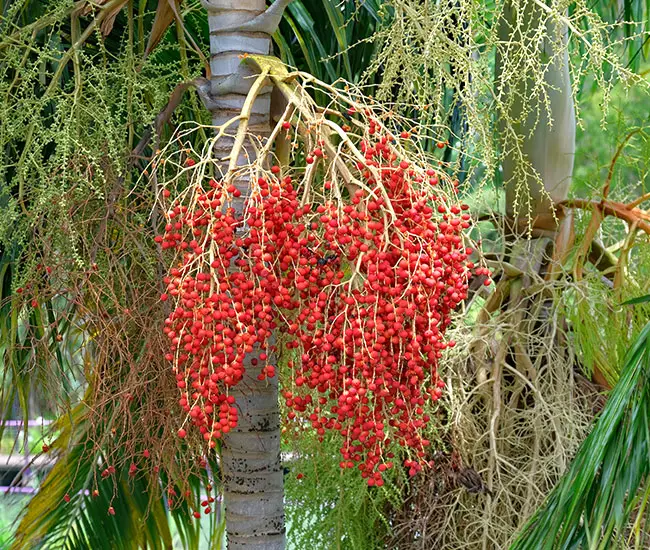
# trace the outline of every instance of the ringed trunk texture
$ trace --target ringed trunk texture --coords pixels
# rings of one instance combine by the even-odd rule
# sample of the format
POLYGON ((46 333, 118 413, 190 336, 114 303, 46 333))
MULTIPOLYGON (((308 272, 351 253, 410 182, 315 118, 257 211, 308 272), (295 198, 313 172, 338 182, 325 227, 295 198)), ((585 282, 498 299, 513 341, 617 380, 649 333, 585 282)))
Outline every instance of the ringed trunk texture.
MULTIPOLYGON (((230 393, 235 397, 239 413, 238 427, 224 435, 221 456, 221 465, 226 516, 228 550, 260 549, 269 550, 283 550, 285 545, 283 474, 280 458, 280 425, 277 377, 260 382, 257 378, 263 362, 257 368, 247 363, 245 377, 230 393)), ((207 11, 210 31, 211 101, 210 106, 213 124, 219 126, 241 113, 247 95, 255 79, 253 70, 241 63, 243 54, 269 55, 271 49, 270 24, 259 24, 260 16, 266 9, 265 0, 204 0, 203 4, 207 11)), ((265 137, 270 134, 270 118, 271 86, 265 84, 254 103, 248 122, 249 134, 265 137)), ((216 158, 227 158, 234 143, 234 138, 223 137, 216 144, 214 154, 216 158)), ((248 164, 255 158, 255 150, 249 141, 244 146, 237 160, 237 165, 248 164)), ((242 192, 242 202, 235 206, 242 209, 244 199, 249 195, 250 187, 248 178, 240 177, 233 182, 242 192)))

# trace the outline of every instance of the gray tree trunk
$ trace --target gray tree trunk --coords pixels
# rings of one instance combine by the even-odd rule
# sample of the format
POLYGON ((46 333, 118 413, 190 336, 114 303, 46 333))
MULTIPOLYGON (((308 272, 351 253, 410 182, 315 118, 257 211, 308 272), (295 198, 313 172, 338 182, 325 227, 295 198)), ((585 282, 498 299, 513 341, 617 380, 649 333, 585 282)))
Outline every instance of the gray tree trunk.
MULTIPOLYGON (((280 459, 280 425, 277 378, 263 381, 256 380, 262 366, 254 367, 249 362, 246 366, 246 377, 230 392, 236 399, 239 415, 238 427, 223 437, 221 461, 226 517, 228 550, 260 549, 279 550, 285 548, 285 537, 283 491, 283 472, 280 459)), ((269 54, 271 49, 271 36, 288 1, 277 2, 265 12, 265 0, 204 0, 203 5, 207 9, 210 31, 210 54, 212 99, 210 106, 214 125, 221 125, 241 112, 246 96, 255 80, 252 70, 241 63, 243 54, 269 54)), ((270 108, 271 86, 262 89, 254 104, 248 123, 250 134, 268 137, 270 130, 270 108)), ((223 138, 217 144, 214 152, 217 158, 227 157, 233 145, 233 139, 223 138)), ((237 164, 249 163, 256 153, 250 143, 245 145, 237 164)), ((242 202, 249 192, 248 179, 240 178, 233 183, 242 191, 242 202)))
POLYGON ((566 46, 568 38, 566 25, 557 18, 551 16, 534 0, 512 0, 505 3, 499 26, 499 38, 503 42, 497 53, 496 67, 497 91, 499 98, 506 106, 501 115, 500 129, 506 143, 518 138, 524 159, 514 150, 504 151, 503 178, 506 185, 506 209, 508 214, 526 217, 550 214, 553 204, 567 199, 572 176, 575 152, 576 120, 569 71, 568 53, 566 46), (536 87, 532 74, 534 68, 526 64, 522 52, 516 50, 517 46, 507 46, 511 40, 514 44, 531 43, 531 51, 537 44, 539 58, 548 64, 544 73, 544 85, 536 87), (550 39, 539 40, 541 25, 550 39), (529 173, 531 165, 540 178, 535 178, 529 173), (512 78, 512 73, 531 76, 512 78), (509 129, 503 119, 510 119, 509 129))

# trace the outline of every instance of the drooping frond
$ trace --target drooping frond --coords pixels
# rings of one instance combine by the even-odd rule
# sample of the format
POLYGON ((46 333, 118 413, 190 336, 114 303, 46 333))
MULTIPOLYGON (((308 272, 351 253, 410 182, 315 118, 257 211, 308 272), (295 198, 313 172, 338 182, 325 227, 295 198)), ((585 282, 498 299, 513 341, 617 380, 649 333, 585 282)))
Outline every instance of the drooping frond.
POLYGON ((160 480, 142 465, 148 455, 137 462, 140 468, 112 470, 101 452, 93 448, 93 441, 97 437, 86 417, 87 411, 85 405, 77 405, 68 416, 63 416, 56 422, 61 434, 48 451, 53 459, 53 467, 26 508, 15 531, 11 548, 17 550, 36 547, 47 549, 129 550, 143 548, 170 549, 176 540, 188 549, 198 549, 202 540, 212 540, 218 545, 223 527, 222 515, 211 516, 203 522, 190 520, 193 509, 197 509, 200 491, 198 478, 189 481, 189 485, 179 487, 163 475, 160 480), (192 489, 193 499, 183 495, 188 489, 192 489), (101 476, 97 474, 98 465, 105 470, 101 476))
POLYGON ((648 541, 644 536, 648 518, 650 459, 650 323, 642 331, 626 357, 620 378, 592 431, 581 446, 569 468, 542 506, 534 515, 513 544, 511 550, 542 550, 578 548, 597 550, 621 547, 647 548, 648 541))

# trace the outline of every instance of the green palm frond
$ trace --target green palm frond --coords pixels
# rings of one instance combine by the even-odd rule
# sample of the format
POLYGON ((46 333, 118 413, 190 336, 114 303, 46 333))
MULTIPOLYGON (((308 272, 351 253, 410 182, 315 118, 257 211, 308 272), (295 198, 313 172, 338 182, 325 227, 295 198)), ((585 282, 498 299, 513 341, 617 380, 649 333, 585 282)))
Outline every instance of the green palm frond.
MULTIPOLYGON (((125 470, 117 471, 106 480, 98 479, 98 465, 105 464, 103 456, 93 446, 94 433, 85 416, 87 412, 85 406, 80 405, 58 420, 56 425, 61 434, 49 450, 57 460, 37 493, 28 504, 14 534, 12 549, 39 548, 110 550, 128 550, 141 548, 162 549, 172 548, 173 541, 172 524, 184 549, 198 549, 202 537, 213 540, 217 549, 223 530, 223 515, 209 516, 209 526, 201 524, 192 515, 194 510, 200 509, 199 503, 179 497, 172 508, 168 507, 161 486, 167 481, 163 475, 160 480, 154 478, 145 470, 133 477, 125 470)), ((197 478, 192 489, 194 494, 198 494, 199 486, 197 478)), ((174 487, 176 494, 181 495, 187 488, 174 487)))
MULTIPOLYGON (((15 343, 18 337, 18 317, 12 306, 12 298, 11 294, 13 254, 7 250, 0 250, 0 365, 2 369, 2 381, 0 387, 0 414, 2 418, 10 418, 13 405, 16 401, 20 404, 24 419, 28 419, 28 406, 29 382, 26 375, 21 377, 19 365, 24 364, 24 359, 15 352, 15 343)), ((4 424, 0 422, 0 439, 3 433, 4 424)))
POLYGON ((382 2, 378 0, 339 3, 326 0, 293 0, 289 5, 283 21, 274 36, 279 55, 286 64, 306 70, 323 81, 333 82, 341 78, 351 82, 359 82, 366 70, 374 54, 375 44, 372 38, 375 31, 382 23, 381 8, 382 2))
POLYGON ((647 548, 650 542, 646 537, 650 492, 650 322, 642 331, 626 357, 620 377, 591 433, 580 447, 575 458, 561 480, 516 539, 510 550, 538 550, 575 549, 603 550, 620 547, 647 548))
POLYGON ((632 71, 638 72, 642 62, 647 55, 644 51, 644 46, 648 39, 643 38, 644 25, 647 32, 647 25, 650 21, 650 2, 643 2, 636 0, 624 0, 623 5, 624 34, 626 39, 630 41, 628 44, 628 66, 632 71))
POLYGON ((631 305, 650 302, 650 294, 629 299, 624 302, 623 301, 623 305, 631 305))

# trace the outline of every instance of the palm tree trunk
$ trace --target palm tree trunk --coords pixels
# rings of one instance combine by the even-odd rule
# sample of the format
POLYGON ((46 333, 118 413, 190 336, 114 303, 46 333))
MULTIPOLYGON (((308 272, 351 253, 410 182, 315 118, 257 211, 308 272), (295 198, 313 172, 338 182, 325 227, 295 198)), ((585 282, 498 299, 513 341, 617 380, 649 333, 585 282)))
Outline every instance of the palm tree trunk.
MULTIPOLYGON (((239 422, 236 428, 224 436, 221 455, 222 478, 226 511, 226 529, 229 550, 257 549, 280 550, 285 547, 285 534, 283 500, 283 472, 280 459, 280 426, 277 378, 260 382, 257 378, 263 362, 256 368, 248 362, 246 376, 231 392, 239 409, 239 422)), ((269 55, 271 47, 271 33, 277 25, 283 8, 288 2, 277 2, 265 12, 265 0, 204 0, 203 4, 207 10, 210 30, 210 54, 212 99, 210 105, 213 123, 220 126, 241 112, 247 95, 255 79, 252 70, 241 62, 243 54, 269 55)), ((271 86, 265 86, 254 102, 248 122, 249 133, 267 137, 270 130, 270 108, 271 86)), ((234 139, 222 138, 216 144, 214 153, 216 158, 227 158, 232 148, 234 139)), ((256 153, 251 144, 245 144, 237 164, 249 163, 256 153)), ((250 188, 248 178, 238 178, 234 183, 242 192, 242 202, 237 205, 241 209, 250 188)))
POLYGON ((519 139, 520 149, 505 152, 503 162, 503 178, 506 185, 506 209, 508 214, 531 218, 551 213, 554 204, 567 199, 573 171, 575 147, 576 120, 569 71, 568 52, 566 48, 568 37, 566 26, 548 14, 533 0, 521 2, 506 2, 499 26, 499 37, 503 45, 498 51, 496 64, 497 92, 504 107, 500 114, 502 135, 509 141, 519 139), (545 25, 545 37, 539 45, 539 59, 548 62, 544 72, 544 85, 536 92, 531 67, 525 64, 523 56, 509 50, 508 44, 536 43, 540 25, 545 25), (516 71, 525 74, 531 74, 530 78, 518 78, 513 87, 504 73, 512 74, 516 71), (534 177, 528 168, 533 168, 539 177, 534 177))
POLYGON ((506 195, 506 211, 509 228, 504 260, 516 269, 511 274, 503 267, 495 279, 497 286, 477 324, 481 338, 474 353, 479 381, 491 381, 485 392, 486 412, 483 425, 489 436, 487 453, 473 455, 486 457, 486 484, 498 495, 487 500, 484 513, 483 550, 493 547, 492 528, 505 508, 497 486, 505 487, 504 494, 516 494, 523 504, 518 521, 525 521, 537 502, 539 492, 548 490, 548 476, 541 476, 538 467, 542 453, 556 453, 554 446, 544 446, 549 439, 561 441, 568 436, 564 426, 538 413, 544 409, 541 394, 528 393, 526 385, 508 381, 514 371, 534 387, 561 394, 572 379, 570 358, 553 312, 554 303, 547 292, 527 293, 528 289, 545 278, 551 279, 572 244, 572 218, 556 206, 567 198, 573 171, 576 123, 566 47, 567 29, 558 17, 549 17, 541 2, 534 0, 506 0, 499 22, 499 44, 496 62, 496 92, 499 109, 499 127, 504 146, 502 166, 506 195), (513 452, 509 437, 513 426, 518 426, 518 437, 530 444, 517 475, 528 482, 516 486, 497 458, 513 452), (532 410, 538 415, 534 422, 527 421, 532 410), (543 67, 543 80, 539 78, 540 63, 543 67), (530 49, 523 50, 520 44, 531 44, 530 49), (490 320, 495 310, 494 325, 490 320))

